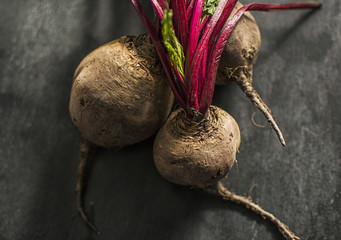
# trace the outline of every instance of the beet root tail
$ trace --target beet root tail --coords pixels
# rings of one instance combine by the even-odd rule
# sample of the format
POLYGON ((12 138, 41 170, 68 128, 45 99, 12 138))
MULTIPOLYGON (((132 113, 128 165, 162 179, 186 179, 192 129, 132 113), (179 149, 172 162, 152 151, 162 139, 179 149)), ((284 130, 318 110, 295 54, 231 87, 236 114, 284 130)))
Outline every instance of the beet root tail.
POLYGON ((77 211, 87 225, 91 229, 98 235, 100 235, 100 233, 97 228, 88 218, 84 210, 83 203, 83 198, 85 190, 86 172, 88 163, 90 161, 95 149, 95 146, 84 138, 82 138, 80 145, 80 150, 79 163, 77 173, 77 180, 75 192, 76 192, 76 205, 77 211))
POLYGON ((279 140, 284 147, 286 144, 285 140, 281 131, 275 120, 273 115, 272 115, 271 111, 267 105, 266 105, 252 85, 252 79, 251 75, 249 78, 243 74, 242 73, 240 77, 235 79, 236 82, 242 90, 246 95, 263 114, 268 121, 270 125, 278 136, 279 140))
POLYGON ((216 189, 218 193, 224 200, 233 202, 239 204, 243 205, 247 208, 260 215, 265 219, 267 219, 276 225, 281 233, 283 234, 283 236, 291 240, 299 240, 300 238, 296 236, 293 232, 290 231, 288 226, 283 223, 277 218, 272 214, 268 212, 263 209, 258 205, 252 202, 251 198, 248 198, 243 196, 237 195, 225 188, 223 184, 219 181, 216 186, 216 189))

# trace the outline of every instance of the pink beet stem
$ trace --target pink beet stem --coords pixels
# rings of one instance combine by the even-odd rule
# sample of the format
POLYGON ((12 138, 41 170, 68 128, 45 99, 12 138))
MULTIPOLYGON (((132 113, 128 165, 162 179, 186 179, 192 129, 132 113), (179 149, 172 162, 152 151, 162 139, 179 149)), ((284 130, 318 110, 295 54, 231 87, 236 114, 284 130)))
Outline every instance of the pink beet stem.
POLYGON ((257 4, 259 3, 248 4, 249 6, 247 10, 248 11, 252 11, 250 10, 257 11, 269 11, 284 10, 303 9, 319 8, 322 4, 320 2, 314 1, 310 1, 312 2, 298 3, 278 4, 257 4))
POLYGON ((186 2, 186 13, 188 23, 189 21, 190 20, 192 15, 193 9, 195 2, 195 0, 188 0, 190 1, 186 2))
POLYGON ((220 17, 214 30, 211 37, 210 41, 208 45, 209 46, 208 53, 210 53, 217 39, 220 34, 222 29, 226 23, 227 20, 236 4, 238 0, 230 0, 227 4, 227 5, 223 12, 222 17, 220 17))
POLYGON ((160 5, 158 1, 156 0, 150 0, 160 20, 164 19, 163 18, 163 10, 160 5))
POLYGON ((205 27, 207 23, 210 18, 211 17, 206 17, 200 24, 199 29, 199 33, 201 33, 204 28, 205 27))
POLYGON ((193 62, 192 61, 193 56, 197 47, 199 37, 200 23, 201 14, 204 1, 205 0, 196 0, 194 8, 192 14, 192 16, 189 29, 188 51, 188 55, 186 57, 186 61, 189 63, 193 62))
POLYGON ((175 32, 177 37, 179 40, 183 48, 184 53, 187 49, 188 29, 188 24, 187 19, 185 2, 182 0, 172 0, 173 9, 174 13, 174 17, 173 21, 177 31, 175 32))
MULTIPOLYGON (((213 15, 208 22, 203 30, 198 46, 196 46, 195 54, 194 55, 192 61, 189 59, 190 68, 189 71, 190 71, 188 75, 186 75, 186 79, 189 84, 188 91, 187 103, 187 107, 192 108, 199 110, 199 104, 198 93, 200 92, 198 89, 199 73, 200 71, 198 67, 202 61, 202 57, 208 55, 204 55, 204 52, 207 51, 208 45, 209 40, 214 29, 223 11, 227 4, 228 0, 220 0, 218 6, 217 6, 213 15)), ((206 71, 206 68, 201 70, 206 71)))
POLYGON ((162 9, 163 11, 166 7, 165 1, 167 0, 158 0, 158 2, 162 9))
POLYGON ((203 86, 202 97, 200 100, 200 107, 199 112, 205 114, 211 104, 214 90, 215 80, 222 52, 226 44, 228 38, 231 34, 234 28, 246 10, 247 11, 253 10, 256 11, 261 11, 282 10, 304 8, 316 8, 321 6, 321 4, 317 2, 310 2, 308 3, 280 4, 259 4, 255 3, 246 5, 240 8, 233 17, 224 28, 221 33, 213 49, 212 54, 207 67, 208 69, 205 81, 203 86))
POLYGON ((188 42, 186 54, 185 69, 185 77, 186 81, 187 97, 186 95, 187 100, 186 104, 188 108, 188 109, 193 108, 197 109, 198 108, 198 104, 196 100, 195 91, 192 91, 193 87, 193 82, 191 81, 192 77, 189 70, 191 66, 192 59, 196 51, 197 46, 200 32, 199 33, 200 27, 200 21, 204 0, 196 0, 192 13, 189 30, 188 42))
MULTIPOLYGON (((222 15, 219 19, 213 32, 209 42, 208 45, 207 54, 206 58, 210 58, 207 61, 211 58, 212 52, 219 35, 220 35, 221 31, 237 2, 237 0, 230 0, 227 4, 222 15)), ((202 88, 207 85, 205 85, 204 81, 207 81, 206 77, 202 79, 201 88, 202 88)), ((203 89, 200 89, 199 101, 199 103, 202 95, 203 89)), ((212 80, 215 82, 215 79, 212 80)), ((209 71, 209 69, 206 70, 209 71)))
POLYGON ((178 80, 178 81, 175 82, 179 83, 180 90, 181 94, 180 94, 184 100, 185 103, 186 101, 186 95, 185 97, 186 90, 184 85, 184 81, 183 78, 176 68, 174 67, 170 64, 171 68, 176 76, 178 80))
POLYGON ((188 9, 192 4, 192 8, 195 1, 193 0, 187 0, 185 1, 186 3, 186 9, 188 9))
MULTIPOLYGON (((212 101, 216 76, 222 52, 230 35, 241 17, 245 11, 269 11, 310 8, 317 8, 321 6, 321 2, 313 1, 302 3, 274 4, 263 4, 255 3, 246 5, 239 9, 229 22, 225 24, 235 5, 238 0, 220 0, 212 16, 206 18, 202 21, 201 17, 204 0, 170 0, 172 9, 174 13, 173 24, 176 35, 183 47, 186 56, 185 65, 185 79, 179 73, 171 64, 168 56, 155 29, 149 21, 138 0, 131 0, 146 27, 149 34, 158 53, 165 70, 170 85, 175 97, 190 116, 193 108, 205 115, 212 101)), ((160 21, 163 19, 163 12, 166 7, 166 0, 150 0, 160 21)))

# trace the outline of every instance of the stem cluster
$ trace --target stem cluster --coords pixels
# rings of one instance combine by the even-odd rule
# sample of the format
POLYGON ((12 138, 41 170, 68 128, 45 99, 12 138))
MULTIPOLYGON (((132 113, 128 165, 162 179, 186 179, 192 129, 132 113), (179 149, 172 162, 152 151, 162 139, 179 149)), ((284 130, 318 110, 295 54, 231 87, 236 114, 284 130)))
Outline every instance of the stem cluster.
POLYGON ((221 56, 227 41, 234 28, 245 11, 267 11, 291 9, 306 8, 315 8, 320 6, 320 3, 314 2, 283 4, 260 4, 256 3, 245 5, 238 10, 229 22, 226 22, 238 0, 171 0, 167 1, 163 0, 150 0, 156 13, 157 19, 156 27, 152 25, 146 14, 142 8, 139 0, 131 0, 134 6, 142 20, 156 48, 166 73, 169 82, 176 99, 185 110, 188 116, 192 117, 196 114, 206 116, 208 109, 211 104, 214 90, 216 76, 221 56), (171 55, 163 43, 162 35, 159 28, 162 24, 165 11, 169 11, 169 6, 173 13, 172 25, 175 35, 182 47, 185 59, 183 68, 178 68, 171 59, 171 55), (184 73, 179 71, 179 69, 184 69, 184 73))

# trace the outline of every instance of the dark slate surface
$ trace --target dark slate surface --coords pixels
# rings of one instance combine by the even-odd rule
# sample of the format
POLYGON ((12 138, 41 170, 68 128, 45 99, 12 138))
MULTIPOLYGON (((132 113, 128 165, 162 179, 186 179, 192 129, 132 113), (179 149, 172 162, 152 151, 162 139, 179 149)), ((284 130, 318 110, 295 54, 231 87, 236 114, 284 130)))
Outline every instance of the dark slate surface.
MULTIPOLYGON (((75 198, 74 191, 78 158, 79 134, 73 126, 68 113, 68 104, 73 72, 83 57, 97 46, 123 35, 137 34, 145 31, 129 1, 52 0, 48 1, 18 0, 2 0, 0 10, 0 142, 0 239, 6 240, 35 239, 68 239, 73 240, 88 239, 167 239, 171 240, 246 239, 283 239, 274 226, 240 206, 224 202, 213 192, 194 190, 168 183, 159 176, 153 164, 152 155, 152 139, 116 152, 101 150, 94 162, 85 199, 86 210, 103 234, 98 238, 87 229, 79 218, 70 218, 75 212, 75 198)), ((236 85, 231 85, 216 89, 215 103, 230 112, 238 121, 242 134, 242 142, 238 156, 238 170, 234 168, 228 180, 231 190, 245 195, 253 184, 259 184, 252 194, 254 201, 273 213, 286 223, 303 239, 341 239, 341 211, 341 101, 340 65, 341 39, 341 4, 339 0, 327 0, 320 11, 297 11, 254 14, 261 28, 263 40, 261 51, 254 73, 254 85, 274 113, 287 141, 287 148, 281 147, 274 134, 268 127, 264 129, 255 127, 251 121, 252 112, 256 112, 255 118, 258 123, 265 124, 265 120, 246 98, 236 85)))

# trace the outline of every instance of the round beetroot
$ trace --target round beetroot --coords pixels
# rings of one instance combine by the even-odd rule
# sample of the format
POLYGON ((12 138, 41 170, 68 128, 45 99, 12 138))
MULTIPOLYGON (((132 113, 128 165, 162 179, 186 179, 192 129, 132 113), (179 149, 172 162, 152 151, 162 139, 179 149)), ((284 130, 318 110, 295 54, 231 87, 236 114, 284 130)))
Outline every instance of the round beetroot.
POLYGON ((139 142, 151 136, 157 131, 168 116, 173 102, 173 96, 155 50, 147 34, 138 36, 125 36, 99 47, 83 59, 75 73, 71 94, 69 108, 72 121, 86 139, 95 144, 107 148, 119 148, 139 142))
POLYGON ((212 185, 225 176, 233 166, 240 143, 240 131, 237 123, 226 111, 211 105, 207 118, 199 122, 197 122, 187 119, 184 109, 179 109, 173 112, 165 124, 159 131, 155 140, 154 147, 154 161, 157 168, 161 175, 168 180, 174 183, 183 185, 201 187, 207 187, 212 185))

